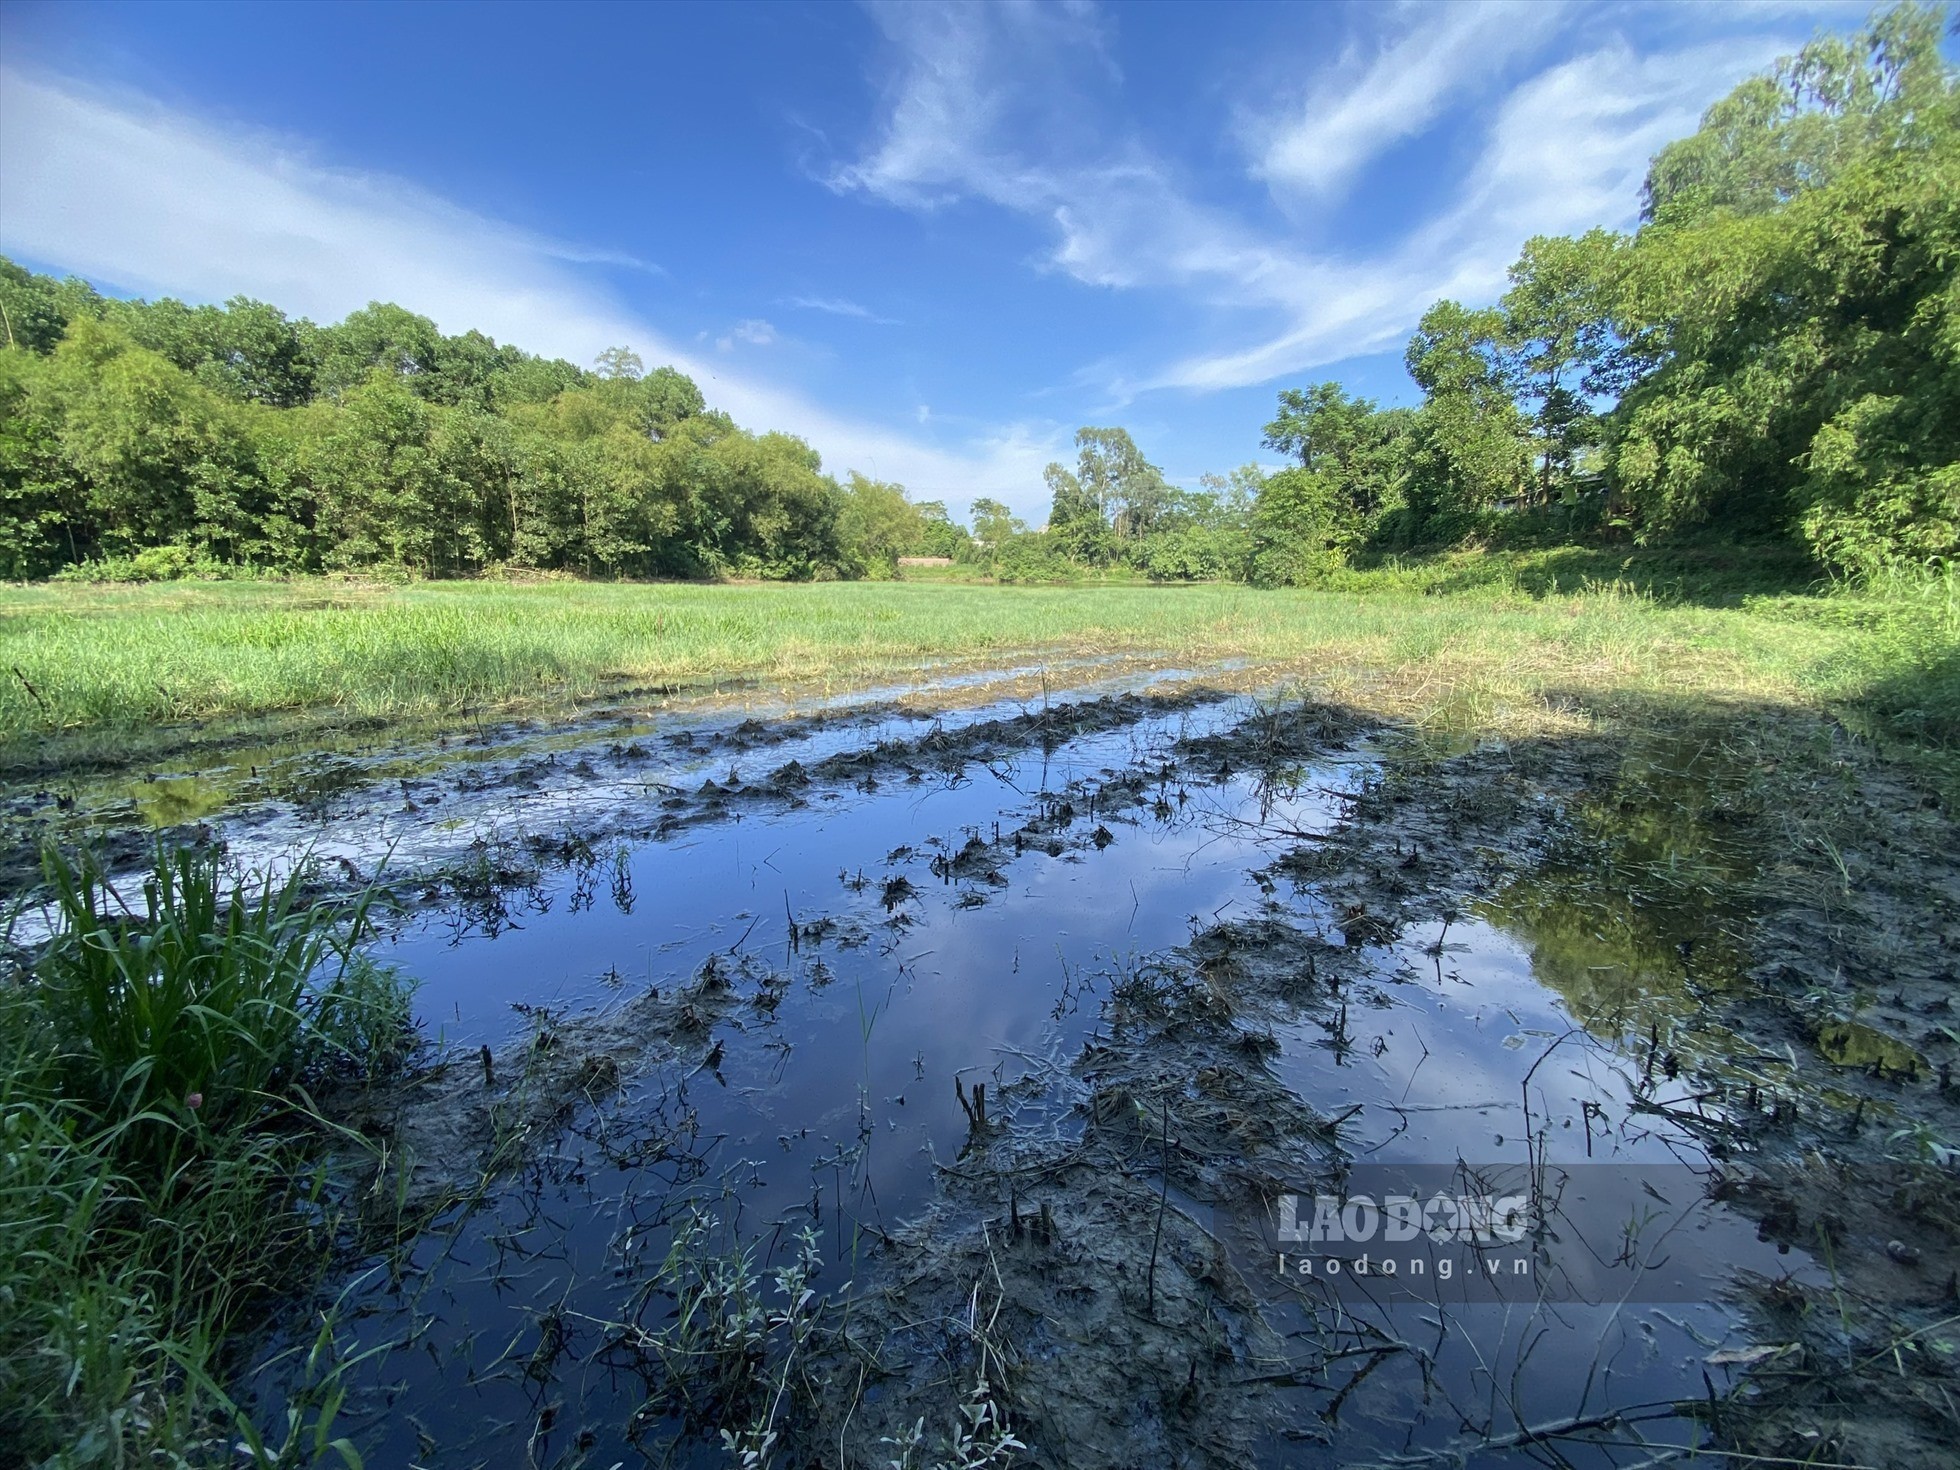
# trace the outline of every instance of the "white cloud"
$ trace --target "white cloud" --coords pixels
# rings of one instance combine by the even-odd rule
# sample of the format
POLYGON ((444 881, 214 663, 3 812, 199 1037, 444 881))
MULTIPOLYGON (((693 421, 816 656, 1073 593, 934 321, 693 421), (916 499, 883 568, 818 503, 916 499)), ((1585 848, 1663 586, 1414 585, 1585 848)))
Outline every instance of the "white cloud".
POLYGON ((724 352, 732 351, 738 344, 764 346, 774 343, 777 339, 776 329, 768 321, 759 319, 745 319, 736 323, 728 332, 717 339, 717 347, 724 352))
POLYGON ((1006 144, 1019 135, 1038 135, 1056 152, 1096 142, 1082 136, 1076 96, 1085 78, 1114 76, 1105 31, 1093 6, 1082 4, 1051 8, 1019 1, 985 6, 879 4, 872 11, 900 63, 879 143, 858 162, 835 169, 825 181, 839 191, 862 190, 895 204, 929 209, 972 194, 1012 207, 1050 194, 1050 179, 1014 159, 1006 144))
POLYGON ((1547 69, 1515 89, 1497 110, 1483 155, 1451 205, 1374 261, 1302 260, 1291 297, 1275 301, 1293 312, 1286 329, 1249 346, 1197 355, 1172 363, 1134 387, 1225 388, 1245 385, 1401 343, 1423 309, 1442 296, 1487 301, 1503 290, 1506 269, 1529 236, 1631 225, 1648 160, 1665 142, 1691 131, 1706 104, 1783 49, 1777 42, 1752 37, 1642 57, 1620 41, 1547 69))
MULTIPOLYGON (((1644 55, 1610 32, 1592 53, 1541 70, 1508 92, 1487 119, 1469 123, 1484 138, 1481 158, 1452 197, 1436 201, 1431 219, 1361 258, 1321 250, 1199 199, 1173 166, 1112 125, 1098 138, 1094 120, 1112 110, 1084 89, 1100 72, 1066 53, 1067 37, 1045 33, 1021 9, 912 8, 878 13, 901 61, 874 146, 857 162, 834 170, 826 182, 906 208, 931 210, 970 196, 1042 221, 1053 233, 1041 265, 1098 288, 1171 290, 1213 313, 1220 338, 1248 318, 1271 324, 1248 342, 1226 342, 1146 370, 1107 371, 1101 386, 1117 402, 1148 390, 1238 388, 1398 344, 1439 295, 1488 299, 1502 289, 1505 269, 1529 235, 1631 223, 1647 159, 1661 143, 1692 130, 1700 110, 1743 76, 1791 47, 1791 34, 1758 31, 1718 43, 1679 45, 1644 55)), ((1324 115, 1270 136, 1267 156, 1275 180, 1328 189, 1389 143, 1437 123, 1466 48, 1478 46, 1477 68, 1522 55, 1557 17, 1497 9, 1446 13, 1433 31, 1390 47, 1324 115)))
POLYGON ((1550 0, 1495 0, 1491 3, 1400 8, 1408 27, 1389 44, 1351 45, 1339 63, 1315 83, 1301 103, 1247 125, 1246 130, 1258 153, 1252 173, 1270 184, 1278 196, 1294 191, 1325 198, 1341 192, 1365 164, 1397 143, 1425 132, 1454 97, 1488 80, 1507 63, 1539 46, 1564 20, 1564 6, 1550 0))
POLYGON ((1082 94, 1087 82, 1108 77, 1108 66, 1084 64, 1102 58, 1106 36, 1087 21, 1092 13, 1012 5, 987 7, 913 6, 879 8, 876 13, 901 62, 876 144, 859 161, 833 169, 824 181, 839 192, 863 192, 895 206, 929 211, 971 196, 1048 221, 1058 236, 1042 264, 1089 284, 1117 288, 1183 283, 1209 275, 1256 276, 1280 265, 1270 248, 1246 238, 1234 222, 1195 203, 1165 164, 1131 141, 1102 139, 1092 124, 1096 109, 1082 94))
MULTIPOLYGON (((399 180, 323 166, 288 141, 221 130, 137 96, 105 97, 54 77, 0 71, 0 244, 12 252, 124 288, 214 301, 245 293, 322 321, 334 321, 372 299, 389 299, 429 316, 449 332, 474 327, 532 350, 588 364, 606 346, 629 343, 650 362, 668 362, 697 378, 711 403, 756 429, 782 429, 806 437, 835 469, 856 468, 904 483, 918 495, 962 503, 979 494, 1033 503, 1040 498, 1040 469, 1063 439, 1059 426, 1005 425, 948 448, 835 414, 801 395, 688 353, 575 268, 584 262, 640 263, 543 238, 466 210, 399 180)), ((768 325, 745 322, 751 341, 768 325)))
POLYGON ((862 305, 846 299, 800 296, 789 298, 784 304, 796 309, 809 310, 868 321, 880 325, 901 325, 896 319, 877 314, 862 305))

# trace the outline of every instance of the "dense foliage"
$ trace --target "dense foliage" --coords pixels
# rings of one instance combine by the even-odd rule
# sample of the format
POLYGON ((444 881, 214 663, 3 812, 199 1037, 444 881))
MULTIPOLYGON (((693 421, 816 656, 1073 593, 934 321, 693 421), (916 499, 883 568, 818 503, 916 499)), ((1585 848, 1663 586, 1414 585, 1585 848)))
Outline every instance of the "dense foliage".
POLYGON ((1528 241, 1495 308, 1440 302, 1423 317, 1405 360, 1424 397, 1419 409, 1382 411, 1330 384, 1285 392, 1263 442, 1298 462, 1268 480, 1254 510, 1255 574, 1298 582, 1363 546, 1387 548, 1524 532, 1549 540, 1627 534, 1646 542, 1697 531, 1797 542, 1822 566, 1859 575, 1953 560, 1960 551, 1960 87, 1938 52, 1945 12, 1908 4, 1880 16, 1856 37, 1820 39, 1714 105, 1697 134, 1668 146, 1652 161, 1639 230, 1528 241))
POLYGON ((502 566, 570 570, 593 575, 860 575, 885 569, 928 528, 898 488, 854 476, 839 486, 804 442, 784 434, 749 434, 707 407, 695 383, 669 367, 650 373, 624 348, 603 353, 596 372, 530 355, 473 332, 447 338, 427 318, 378 302, 326 328, 241 297, 221 307, 106 299, 80 281, 53 281, 0 259, 0 299, 8 345, 0 348, 0 574, 23 578, 79 567, 134 578, 170 576, 204 563, 287 571, 389 567, 436 577, 502 566))
POLYGON ((587 371, 377 303, 324 328, 242 297, 220 307, 119 300, 0 261, 0 575, 174 576, 206 566, 296 570, 397 568, 432 577, 529 567, 608 577, 889 575, 904 554, 981 563, 1003 580, 1062 579, 1096 567, 1176 580, 1315 581, 1366 552, 1496 541, 1657 540, 1710 533, 1801 547, 1814 566, 1865 575, 1954 560, 1960 540, 1960 87, 1939 49, 1947 12, 1908 2, 1848 38, 1823 37, 1714 105, 1698 130, 1652 160, 1639 229, 1528 240, 1494 306, 1439 302, 1423 315, 1404 357, 1421 404, 1385 410, 1330 383, 1284 390, 1262 442, 1288 463, 1176 488, 1120 427, 1082 428, 1075 466, 1048 466, 1048 524, 1033 531, 992 498, 971 503, 969 531, 938 504, 852 473, 840 485, 800 439, 741 431, 682 374, 614 348, 587 371))

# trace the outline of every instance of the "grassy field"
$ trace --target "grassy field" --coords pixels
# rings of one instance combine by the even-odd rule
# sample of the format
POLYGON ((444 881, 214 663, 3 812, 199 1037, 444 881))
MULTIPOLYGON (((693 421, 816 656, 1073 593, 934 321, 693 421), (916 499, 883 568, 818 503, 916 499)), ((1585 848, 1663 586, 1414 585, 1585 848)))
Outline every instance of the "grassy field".
POLYGON ((1154 656, 1192 668, 1232 658, 1300 674, 1322 689, 1451 723, 1489 725, 1555 696, 1745 698, 1817 704, 1927 747, 1960 737, 1960 600, 1951 577, 1867 593, 1750 592, 1747 575, 1690 584, 1572 577, 1547 559, 1515 556, 1353 574, 1338 590, 1262 591, 1240 587, 1011 587, 885 583, 778 585, 180 583, 141 587, 32 586, 0 589, 0 758, 17 769, 83 756, 128 755, 262 724, 439 718, 590 698, 626 688, 738 678, 834 689, 917 672, 923 660, 975 665, 1117 653, 1154 656))

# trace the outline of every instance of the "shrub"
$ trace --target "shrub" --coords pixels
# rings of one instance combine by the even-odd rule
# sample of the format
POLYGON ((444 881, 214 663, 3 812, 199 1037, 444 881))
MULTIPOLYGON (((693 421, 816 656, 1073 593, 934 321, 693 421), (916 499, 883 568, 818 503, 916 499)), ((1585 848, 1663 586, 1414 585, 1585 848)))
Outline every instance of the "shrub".
POLYGON ((146 583, 182 580, 249 580, 256 576, 252 568, 229 565, 218 561, 205 552, 180 545, 166 545, 144 549, 129 556, 104 558, 72 564, 55 573, 51 580, 86 583, 146 583))
POLYGON ((1028 533, 1008 537, 998 548, 995 563, 995 575, 1001 583, 1067 582, 1079 575, 1080 568, 1061 553, 1046 533, 1028 533))

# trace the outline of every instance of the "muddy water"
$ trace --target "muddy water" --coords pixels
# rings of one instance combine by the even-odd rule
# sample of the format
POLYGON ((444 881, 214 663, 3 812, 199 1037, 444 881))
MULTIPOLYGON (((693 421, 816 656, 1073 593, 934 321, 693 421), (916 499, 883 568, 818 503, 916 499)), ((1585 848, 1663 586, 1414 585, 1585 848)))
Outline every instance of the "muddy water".
MULTIPOLYGON (((862 775, 767 784, 767 774, 1003 716, 999 707, 935 717, 888 710, 729 735, 712 721, 612 731, 506 756, 500 779, 374 794, 371 781, 307 811, 239 823, 234 844, 249 855, 305 842, 361 867, 480 861, 483 881, 448 891, 388 937, 381 955, 420 981, 419 1018, 437 1048, 504 1058, 602 1037, 620 1080, 568 1099, 567 1122, 415 1245, 404 1269, 369 1268, 344 1280, 347 1353, 393 1345, 356 1368, 344 1421, 372 1465, 723 1463, 722 1450, 645 1407, 649 1387, 617 1344, 633 1290, 690 1204, 711 1208, 727 1237, 779 1258, 792 1232, 814 1227, 825 1264, 817 1287, 838 1296, 883 1285, 880 1245, 935 1203, 970 1134, 962 1086, 985 1083, 1012 1135, 1064 1141, 1079 1134, 1090 1095, 1075 1059, 1109 1037, 1110 997, 1127 974, 1225 924, 1282 921, 1351 951, 1346 984, 1274 1018, 1271 1074, 1310 1111, 1342 1120, 1333 1163, 1706 1165, 1697 1133, 1654 1106, 1695 1109, 1690 1083, 1657 1077, 1654 1036, 1725 963, 1719 915, 1629 895, 1612 873, 1551 863, 1462 911, 1369 943, 1311 881, 1287 877, 1280 858, 1341 824, 1378 769, 1365 739, 1275 769, 1197 773, 1179 752, 1261 713, 1255 700, 1221 697, 955 761, 866 763, 862 775), (645 999, 705 995, 704 973, 720 998, 692 1026, 621 1043, 645 999), (541 833, 557 856, 512 880, 488 854, 541 833)), ((1669 1253, 1706 1286, 1696 1300, 1529 1308, 1490 1303, 1384 1306, 1368 1330, 1424 1352, 1396 1352, 1279 1389, 1256 1439, 1261 1464, 1350 1464, 1460 1452, 1473 1464, 1545 1463, 1546 1443, 1517 1445, 1517 1431, 1634 1410, 1627 1420, 1576 1427, 1556 1442, 1571 1464, 1623 1465, 1702 1432, 1665 1406, 1704 1394, 1704 1361, 1735 1328, 1720 1295, 1734 1270, 1813 1272, 1811 1263, 1758 1242, 1751 1223, 1695 1198, 1667 1201, 1669 1253)), ((1275 1330, 1307 1332, 1322 1311, 1280 1298, 1266 1306, 1275 1330)), ((1207 1207, 1178 1188, 1166 1199, 1195 1218, 1207 1207)), ((1072 1458, 1036 1443, 1042 1463, 1072 1458)))

